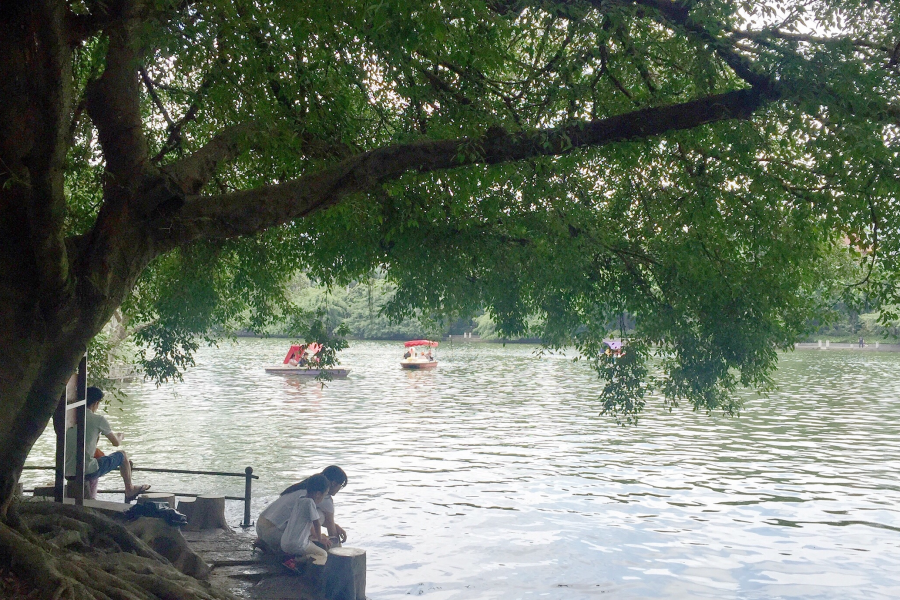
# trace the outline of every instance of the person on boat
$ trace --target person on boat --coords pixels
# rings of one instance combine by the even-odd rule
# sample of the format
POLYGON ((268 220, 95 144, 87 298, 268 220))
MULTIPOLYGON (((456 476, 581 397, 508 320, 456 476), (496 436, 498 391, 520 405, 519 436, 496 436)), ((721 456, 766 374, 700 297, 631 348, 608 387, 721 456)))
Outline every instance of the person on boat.
POLYGON ((408 349, 407 349, 403 356, 404 359, 409 359, 412 355, 411 351, 408 349))
POLYGON ((321 515, 316 505, 322 502, 328 490, 329 483, 325 476, 318 474, 305 480, 306 488, 289 491, 287 489, 278 499, 263 510, 257 521, 256 527, 259 538, 269 549, 278 550, 295 557, 310 556, 316 565, 326 564, 327 550, 331 545, 327 537, 322 535, 320 521, 321 515))
MULTIPOLYGON (((127 454, 122 450, 97 457, 97 446, 100 434, 104 434, 114 447, 120 446, 125 437, 123 433, 113 432, 106 417, 96 414, 104 394, 102 390, 93 386, 86 389, 85 434, 85 453, 84 468, 86 484, 91 485, 91 479, 96 479, 118 468, 125 486, 125 501, 130 504, 139 495, 150 489, 150 485, 134 485, 132 481, 132 466, 127 454)), ((77 430, 73 425, 66 430, 66 450, 65 473, 67 478, 74 478, 76 471, 76 460, 77 430)))
MULTIPOLYGON (((331 542, 335 544, 345 542, 347 538, 346 532, 333 520, 335 512, 333 498, 348 482, 348 478, 343 469, 335 465, 331 465, 322 470, 321 474, 328 480, 328 490, 322 501, 316 504, 322 515, 321 525, 325 527, 331 542)), ((308 482, 312 478, 308 478, 289 487, 282 492, 282 496, 299 490, 307 489, 308 482)))

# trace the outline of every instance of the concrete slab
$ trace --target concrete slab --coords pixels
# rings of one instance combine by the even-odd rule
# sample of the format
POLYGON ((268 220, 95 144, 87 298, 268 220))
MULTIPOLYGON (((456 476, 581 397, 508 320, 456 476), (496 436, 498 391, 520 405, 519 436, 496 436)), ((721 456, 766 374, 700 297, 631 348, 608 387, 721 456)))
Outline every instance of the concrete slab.
POLYGON ((230 539, 247 540, 251 541, 256 537, 243 531, 238 531, 218 529, 206 529, 204 530, 183 530, 183 534, 186 539, 192 542, 199 542, 230 539))
POLYGON ((245 580, 253 583, 257 583, 265 578, 283 576, 287 574, 281 565, 267 565, 258 563, 253 565, 229 566, 217 567, 216 572, 218 576, 245 580))
POLYGON ((282 557, 263 553, 253 548, 254 534, 250 531, 225 532, 221 530, 182 531, 190 547, 211 567, 209 583, 229 591, 237 597, 258 600, 324 600, 324 567, 309 566, 302 574, 293 573, 281 565, 282 557))
MULTIPOLYGON (((94 509, 110 515, 120 515, 127 511, 133 505, 117 502, 112 502, 99 500, 85 499, 84 504, 85 507, 94 509)), ((24 497, 23 500, 37 502, 52 502, 55 500, 51 497, 47 497, 36 496, 32 497, 24 497)), ((75 499, 71 498, 64 498, 64 504, 75 505, 75 499)))
POLYGON ((294 575, 284 575, 264 579, 249 589, 250 597, 256 600, 322 600, 322 596, 301 577, 294 575))

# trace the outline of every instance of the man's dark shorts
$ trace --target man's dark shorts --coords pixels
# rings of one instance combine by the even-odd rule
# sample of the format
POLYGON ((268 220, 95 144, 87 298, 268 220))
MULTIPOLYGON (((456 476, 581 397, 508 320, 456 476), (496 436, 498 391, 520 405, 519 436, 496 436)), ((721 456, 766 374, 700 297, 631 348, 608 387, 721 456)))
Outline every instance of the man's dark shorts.
POLYGON ((100 457, 97 460, 99 468, 94 472, 85 476, 86 479, 98 478, 120 467, 124 460, 124 454, 121 450, 114 453, 100 457))

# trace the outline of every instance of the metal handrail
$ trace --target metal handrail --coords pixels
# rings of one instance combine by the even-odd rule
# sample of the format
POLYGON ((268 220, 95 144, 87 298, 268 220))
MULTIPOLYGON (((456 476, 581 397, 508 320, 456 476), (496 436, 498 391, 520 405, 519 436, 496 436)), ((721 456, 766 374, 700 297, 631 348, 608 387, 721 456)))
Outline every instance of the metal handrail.
MULTIPOLYGON (((135 467, 131 470, 136 471, 161 472, 167 473, 190 474, 210 475, 221 476, 247 477, 249 472, 239 473, 219 472, 186 470, 178 469, 166 469, 143 467, 135 467)), ((259 479, 258 475, 252 475, 252 467, 246 467, 250 470, 248 475, 254 479, 259 479)))
MULTIPOLYGON (((244 473, 219 472, 176 469, 169 469, 142 467, 134 467, 132 471, 141 471, 166 473, 242 477, 245 478, 245 493, 243 497, 222 496, 227 500, 242 500, 244 503, 244 520, 240 525, 245 528, 251 526, 250 517, 250 505, 252 494, 252 479, 259 479, 259 475, 254 475, 252 467, 247 466, 244 473)), ((22 470, 54 470, 57 468, 50 466, 24 466, 22 470)), ((197 497, 199 494, 171 492, 174 496, 197 497)), ((98 490, 98 493, 122 493, 122 491, 116 490, 98 490)))

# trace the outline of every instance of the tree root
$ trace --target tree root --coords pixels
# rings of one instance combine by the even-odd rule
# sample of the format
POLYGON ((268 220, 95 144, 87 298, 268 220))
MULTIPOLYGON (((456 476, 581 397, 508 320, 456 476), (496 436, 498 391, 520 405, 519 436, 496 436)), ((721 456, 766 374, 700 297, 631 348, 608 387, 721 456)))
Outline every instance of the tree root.
POLYGON ((233 600, 231 594, 179 572, 166 560, 121 525, 101 515, 74 506, 47 503, 24 503, 18 507, 21 524, 16 529, 0 521, 0 567, 5 568, 19 580, 32 586, 29 598, 59 600, 233 600))
POLYGON ((20 578, 10 572, 8 568, 0 566, 0 598, 7 600, 25 600, 31 588, 23 583, 20 578))

